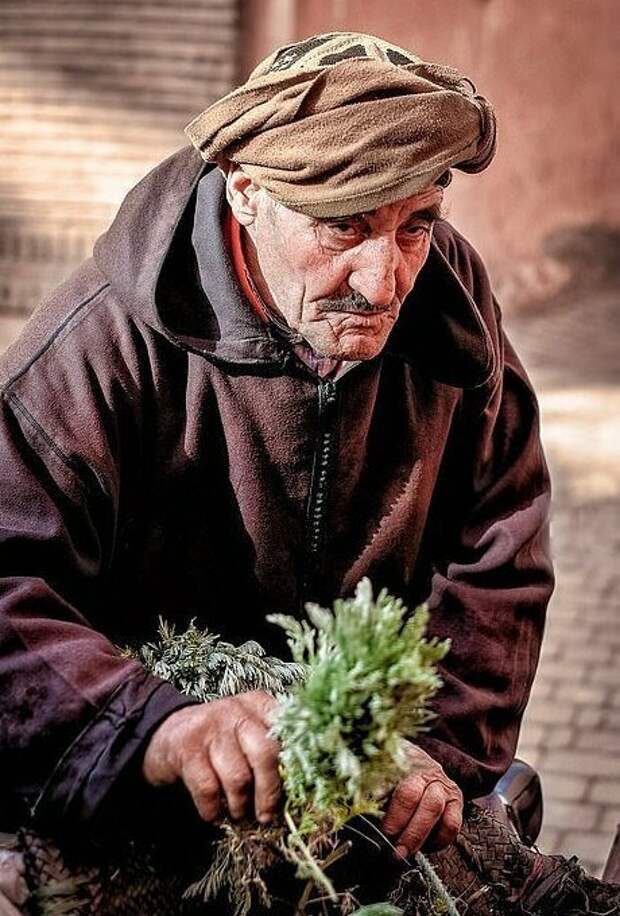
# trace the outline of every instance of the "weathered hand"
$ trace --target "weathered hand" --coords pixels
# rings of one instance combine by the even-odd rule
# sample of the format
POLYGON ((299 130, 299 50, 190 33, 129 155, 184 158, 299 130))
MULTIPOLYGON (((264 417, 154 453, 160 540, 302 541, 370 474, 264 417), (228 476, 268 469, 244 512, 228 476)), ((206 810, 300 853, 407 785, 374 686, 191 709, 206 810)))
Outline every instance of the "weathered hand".
POLYGON ((221 812, 224 794, 230 816, 235 819, 251 816, 253 795, 253 810, 258 820, 267 824, 276 813, 281 798, 281 782, 278 770, 279 743, 268 735, 271 724, 270 716, 277 704, 276 700, 264 691, 253 691, 178 710, 164 720, 153 735, 146 749, 142 770, 147 781, 154 785, 170 784, 180 779, 184 782, 202 818, 207 821, 214 821, 221 812))
POLYGON ((446 774, 440 765, 419 747, 407 742, 407 751, 412 763, 412 772, 402 779, 392 793, 382 824, 383 829, 396 845, 398 855, 404 857, 417 852, 429 838, 433 849, 439 849, 450 844, 454 840, 462 825, 463 799, 460 789, 446 774))

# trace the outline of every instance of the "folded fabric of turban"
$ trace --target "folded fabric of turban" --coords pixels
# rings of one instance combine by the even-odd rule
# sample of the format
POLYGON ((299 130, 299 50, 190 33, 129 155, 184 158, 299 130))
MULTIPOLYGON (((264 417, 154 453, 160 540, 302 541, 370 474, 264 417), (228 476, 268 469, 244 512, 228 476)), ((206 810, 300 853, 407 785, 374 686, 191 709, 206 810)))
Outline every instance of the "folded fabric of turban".
POLYGON ((424 61, 377 38, 356 33, 335 33, 277 50, 254 70, 247 82, 206 109, 186 127, 187 136, 205 159, 227 168, 230 161, 240 164, 251 178, 283 205, 313 217, 336 217, 367 211, 414 194, 436 182, 444 182, 452 166, 467 172, 479 172, 489 164, 495 152, 496 133, 494 111, 469 80, 451 68, 424 61), (311 45, 311 54, 297 51, 311 45))

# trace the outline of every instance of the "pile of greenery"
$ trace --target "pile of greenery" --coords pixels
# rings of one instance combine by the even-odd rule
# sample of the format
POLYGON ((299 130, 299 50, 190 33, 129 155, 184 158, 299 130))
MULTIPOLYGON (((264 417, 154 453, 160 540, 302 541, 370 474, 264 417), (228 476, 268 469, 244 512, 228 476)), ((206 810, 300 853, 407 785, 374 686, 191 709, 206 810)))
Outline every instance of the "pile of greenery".
MULTIPOLYGON (((264 689, 280 700, 272 731, 281 744, 281 772, 286 800, 281 822, 266 826, 222 820, 222 836, 207 874, 187 891, 209 900, 225 888, 238 916, 250 914, 254 899, 270 905, 269 868, 285 859, 307 883, 296 910, 305 913, 316 892, 338 904, 342 913, 352 913, 357 904, 352 890, 337 893, 326 871, 351 847, 340 835, 352 816, 381 815, 382 800, 409 768, 403 741, 414 738, 432 717, 427 705, 441 683, 435 665, 448 652, 448 643, 424 638, 429 612, 424 605, 410 615, 401 601, 382 590, 375 600, 369 580, 361 580, 352 599, 336 600, 332 611, 313 604, 307 605, 308 621, 275 614, 267 619, 285 629, 293 659, 292 663, 269 657, 255 641, 236 647, 193 625, 182 635, 162 623, 159 641, 142 647, 138 656, 148 669, 204 701, 253 689, 264 689)), ((386 903, 357 909, 358 916, 392 916, 402 911, 386 903)), ((438 912, 456 912, 438 886, 438 912)))

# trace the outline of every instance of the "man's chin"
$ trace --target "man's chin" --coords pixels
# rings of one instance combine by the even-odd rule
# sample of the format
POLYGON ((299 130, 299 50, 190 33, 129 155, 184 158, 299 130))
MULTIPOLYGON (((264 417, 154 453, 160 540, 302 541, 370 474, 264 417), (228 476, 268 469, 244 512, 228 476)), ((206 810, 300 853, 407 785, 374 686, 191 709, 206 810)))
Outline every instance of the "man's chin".
POLYGON ((315 351, 325 358, 335 359, 347 361, 359 361, 372 359, 380 353, 385 344, 386 340, 383 336, 379 339, 363 334, 346 334, 336 343, 329 346, 316 346, 315 351))

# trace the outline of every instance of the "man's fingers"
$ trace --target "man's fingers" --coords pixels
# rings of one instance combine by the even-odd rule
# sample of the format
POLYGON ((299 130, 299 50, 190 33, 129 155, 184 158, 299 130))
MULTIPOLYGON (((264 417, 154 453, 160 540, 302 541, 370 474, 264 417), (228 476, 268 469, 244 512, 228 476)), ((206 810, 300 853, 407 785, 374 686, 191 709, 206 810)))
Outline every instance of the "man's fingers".
POLYGON ((253 774, 249 764, 237 741, 230 735, 222 735, 219 739, 213 742, 209 749, 209 756, 212 767, 216 774, 224 792, 229 813, 232 818, 236 820, 241 819, 248 814, 248 808, 252 795, 253 774))
POLYGON ((273 723, 273 715, 278 705, 278 701, 272 696, 261 690, 239 693, 236 698, 247 708, 249 713, 255 718, 259 719, 269 731, 273 723))
POLYGON ((219 780, 206 757, 202 758, 194 758, 184 766, 182 775, 183 781, 191 795, 200 816, 206 821, 215 821, 221 811, 221 786, 219 780))
POLYGON ((266 823, 273 819, 278 810, 281 798, 282 790, 278 767, 279 745, 276 740, 267 736, 267 731, 264 725, 251 719, 240 723, 236 730, 237 737, 242 750, 253 772, 254 782, 254 801, 256 817, 259 821, 266 823))
POLYGON ((458 799, 453 799, 448 801, 444 810, 442 818, 440 822, 430 836, 429 841, 429 848, 433 850, 439 850, 451 844, 455 839, 461 829, 463 820, 462 813, 462 802, 458 799))
POLYGON ((155 785, 173 782, 180 777, 184 782, 202 818, 208 821, 214 821, 221 812, 224 802, 232 818, 237 819, 252 814, 250 802, 254 802, 256 816, 265 823, 271 820, 278 808, 282 791, 278 767, 280 746, 276 740, 268 736, 278 702, 264 691, 253 691, 176 711, 163 721, 153 736, 145 753, 143 771, 146 779, 155 785))
POLYGON ((398 849, 398 856, 417 852, 429 840, 433 848, 442 848, 453 841, 462 825, 463 798, 459 788, 427 753, 415 745, 407 743, 405 748, 413 769, 397 786, 390 800, 382 825, 386 833, 391 836, 398 849))
POLYGON ((395 842, 399 846, 405 847, 408 853, 413 854, 420 849, 435 827, 442 819, 447 804, 446 791, 440 782, 431 782, 426 788, 413 815, 405 828, 395 842))
POLYGON ((422 797, 426 787, 426 783, 421 777, 409 776, 401 781, 396 787, 392 795, 382 822, 382 827, 386 834, 393 836, 400 834, 408 824, 422 797))

